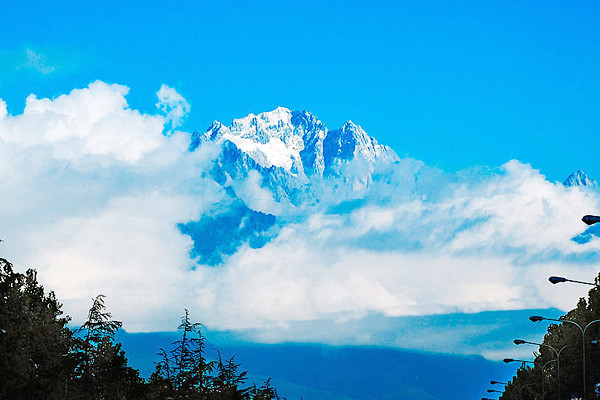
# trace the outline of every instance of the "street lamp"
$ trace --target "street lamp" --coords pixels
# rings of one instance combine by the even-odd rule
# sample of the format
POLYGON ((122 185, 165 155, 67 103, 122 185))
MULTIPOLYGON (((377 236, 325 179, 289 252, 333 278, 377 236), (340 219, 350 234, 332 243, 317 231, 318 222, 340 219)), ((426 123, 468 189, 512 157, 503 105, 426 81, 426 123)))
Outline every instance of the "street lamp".
POLYGON ((562 351, 566 348, 571 346, 572 345, 567 345, 563 347, 559 350, 558 351, 552 346, 542 343, 537 343, 523 340, 519 339, 516 339, 513 341, 515 345, 528 344, 536 345, 541 346, 547 347, 553 350, 556 356, 557 366, 557 373, 558 393, 560 399, 560 355, 562 351))
POLYGON ((582 356, 583 384, 583 392, 585 397, 586 389, 586 376, 585 353, 585 333, 588 327, 595 323, 600 322, 600 319, 595 320, 590 322, 584 327, 574 321, 563 319, 562 320, 558 319, 549 318, 538 316, 531 316, 529 319, 533 322, 538 322, 544 320, 560 322, 560 323, 565 322, 572 324, 578 327, 582 334, 582 356))
POLYGON ((509 358, 505 358, 504 357, 503 362, 507 363, 514 362, 530 363, 535 364, 533 361, 522 360, 509 358))
POLYGON ((522 398, 522 390, 526 387, 535 385, 535 383, 529 383, 524 385, 519 388, 519 399, 521 400, 522 398))
MULTIPOLYGON (((544 381, 544 369, 548 363, 558 361, 556 360, 551 360, 542 366, 541 367, 541 380, 542 396, 542 400, 545 398, 544 381)), ((534 364, 534 366, 540 366, 534 361, 520 360, 518 359, 506 358, 502 361, 506 363, 514 362, 529 363, 534 364)))
POLYGON ((600 222, 600 216, 590 215, 585 215, 582 219, 582 221, 588 225, 592 225, 598 222, 600 222))
POLYGON ((568 279, 563 277, 554 276, 550 276, 548 280, 553 284, 568 282, 583 284, 594 286, 600 286, 596 283, 586 282, 568 279))
POLYGON ((496 381, 492 380, 491 382, 490 380, 490 384, 499 384, 508 385, 508 382, 504 382, 496 381))
POLYGON ((493 392, 500 393, 504 393, 501 391, 490 389, 488 389, 487 392, 490 393, 495 393, 493 392))

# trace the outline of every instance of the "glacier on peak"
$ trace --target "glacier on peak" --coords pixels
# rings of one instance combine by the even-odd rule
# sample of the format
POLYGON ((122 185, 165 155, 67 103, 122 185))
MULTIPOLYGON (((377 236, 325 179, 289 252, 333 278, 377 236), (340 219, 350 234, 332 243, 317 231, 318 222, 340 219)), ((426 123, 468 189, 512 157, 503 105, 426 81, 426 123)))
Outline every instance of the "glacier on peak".
POLYGON ((264 168, 276 167, 285 169, 287 171, 297 170, 301 163, 299 153, 303 147, 302 140, 294 134, 294 128, 291 122, 293 112, 282 107, 270 112, 261 113, 257 115, 251 114, 243 118, 233 120, 232 124, 228 127, 219 122, 215 121, 204 134, 202 139, 222 145, 226 142, 230 142, 242 152, 247 155, 256 163, 264 168))
POLYGON ((201 137, 197 134, 192 140, 191 150, 195 149, 202 140, 214 142, 223 145, 227 140, 262 168, 281 168, 288 173, 301 178, 312 175, 339 175, 338 167, 345 163, 358 158, 371 163, 382 161, 395 161, 399 158, 391 148, 379 144, 359 126, 348 120, 340 129, 329 131, 319 119, 307 111, 292 111, 283 107, 279 107, 272 111, 249 115, 243 118, 233 120, 229 127, 215 121, 201 137))

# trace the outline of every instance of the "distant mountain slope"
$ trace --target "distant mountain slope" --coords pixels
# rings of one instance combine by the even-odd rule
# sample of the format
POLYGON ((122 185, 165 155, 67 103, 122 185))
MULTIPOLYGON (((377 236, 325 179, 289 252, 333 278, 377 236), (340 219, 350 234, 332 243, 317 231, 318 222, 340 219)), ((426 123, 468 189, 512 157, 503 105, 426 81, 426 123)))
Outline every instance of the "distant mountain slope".
MULTIPOLYGON (((514 367, 500 362, 489 361, 480 356, 456 356, 379 347, 352 346, 346 347, 306 344, 258 344, 244 343, 235 345, 219 344, 218 348, 225 359, 235 355, 235 361, 241 364, 241 370, 249 372, 249 380, 259 383, 269 378, 280 393, 289 400, 338 400, 440 400, 474 398, 483 390, 473 383, 479 381, 484 388, 489 379, 502 379, 514 372, 514 367)), ((141 368, 142 376, 149 376, 152 371, 157 348, 167 346, 177 338, 177 333, 159 333, 131 334, 121 331, 117 337, 123 344, 132 365, 141 368)), ((208 357, 214 357, 214 351, 211 345, 207 346, 208 357)))

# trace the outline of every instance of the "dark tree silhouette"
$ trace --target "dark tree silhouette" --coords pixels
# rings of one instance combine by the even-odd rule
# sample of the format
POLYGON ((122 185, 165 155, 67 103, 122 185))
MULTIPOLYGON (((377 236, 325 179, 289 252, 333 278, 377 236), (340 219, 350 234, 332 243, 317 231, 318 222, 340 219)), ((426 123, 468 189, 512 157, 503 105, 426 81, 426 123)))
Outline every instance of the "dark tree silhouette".
POLYGON ((582 332, 575 324, 584 328, 591 323, 585 332, 586 360, 586 391, 589 397, 594 389, 594 383, 600 376, 600 346, 591 342, 600 338, 600 322, 592 322, 600 319, 600 287, 595 287, 588 292, 587 299, 581 297, 575 308, 570 311, 559 319, 566 322, 558 322, 550 324, 542 342, 545 346, 541 346, 536 354, 534 367, 523 366, 518 370, 516 375, 506 388, 504 394, 499 398, 505 400, 519 400, 519 390, 523 400, 542 398, 542 381, 545 399, 564 398, 571 393, 581 393, 583 385, 582 346, 582 332), (555 351, 548 346, 552 346, 556 351, 560 351, 560 380, 555 351))
POLYGON ((52 292, 45 296, 44 289, 37 281, 37 272, 29 268, 25 274, 15 272, 11 263, 0 257, 0 399, 55 399, 64 398, 66 385, 71 367, 69 347, 71 339, 71 332, 67 327, 68 317, 62 317, 61 305, 52 292))
POLYGON ((208 399, 212 389, 212 379, 211 374, 214 368, 215 362, 205 360, 205 340, 200 330, 201 324, 191 322, 187 308, 178 328, 181 332, 181 339, 173 343, 175 347, 169 352, 161 348, 158 353, 161 357, 151 378, 151 385, 154 391, 158 391, 175 399, 208 399))
POLYGON ((233 356, 225 361, 219 352, 216 361, 209 361, 206 356, 206 340, 200 330, 201 324, 191 322, 187 309, 178 328, 181 333, 172 350, 159 349, 160 360, 148 383, 139 377, 139 371, 129 366, 121 344, 114 341, 115 334, 122 325, 106 309, 103 294, 94 299, 85 322, 73 332, 67 326, 70 317, 62 316, 61 306, 52 291, 47 295, 37 281, 36 270, 30 269, 24 274, 15 272, 11 263, 0 257, 0 399, 20 400, 55 399, 80 400, 192 399, 203 400, 264 400, 281 399, 268 380, 260 386, 243 387, 247 373, 241 371, 233 356))
POLYGON ((270 384, 270 379, 259 387, 242 387, 246 379, 247 372, 239 372, 240 364, 236 363, 234 356, 224 361, 221 354, 217 352, 218 357, 216 361, 209 361, 206 357, 206 340, 200 330, 201 324, 191 322, 188 310, 186 310, 179 327, 181 338, 173 343, 175 347, 170 351, 160 348, 158 354, 160 359, 149 382, 148 399, 168 399, 233 400, 269 400, 280 399, 276 391, 270 384))
POLYGON ((252 400, 277 400, 281 398, 277 395, 277 390, 273 387, 272 387, 270 383, 271 379, 269 378, 264 384, 257 388, 255 384, 250 391, 250 395, 252 400))
POLYGON ((99 295, 93 300, 93 304, 88 313, 88 318, 76 332, 73 344, 74 355, 77 361, 73 376, 73 387, 69 397, 73 399, 126 399, 142 398, 144 394, 143 380, 139 376, 139 371, 127 366, 127 360, 119 342, 114 344, 114 335, 122 325, 121 321, 112 320, 112 314, 105 311, 104 296, 99 295))
POLYGON ((238 372, 241 364, 235 363, 235 356, 233 356, 224 363, 220 353, 218 353, 217 368, 217 374, 213 380, 213 388, 214 398, 221 400, 234 400, 245 399, 249 393, 250 388, 242 388, 241 385, 243 385, 246 380, 247 371, 238 372))

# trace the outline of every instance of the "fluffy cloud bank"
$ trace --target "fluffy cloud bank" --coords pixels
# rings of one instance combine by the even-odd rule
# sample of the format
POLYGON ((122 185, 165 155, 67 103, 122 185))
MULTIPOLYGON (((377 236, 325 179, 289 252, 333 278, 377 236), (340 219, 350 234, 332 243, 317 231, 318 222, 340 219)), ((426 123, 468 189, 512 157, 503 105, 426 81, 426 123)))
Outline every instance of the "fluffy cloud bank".
POLYGON ((594 240, 581 246, 570 239, 586 229, 580 220, 583 214, 597 209, 597 197, 595 193, 551 183, 529 166, 512 161, 477 183, 447 183, 448 193, 430 201, 420 195, 383 205, 366 201, 362 206, 343 214, 313 211, 305 221, 284 226, 276 239, 261 249, 244 249, 230 259, 225 271, 219 271, 220 284, 213 307, 227 307, 230 318, 221 327, 246 328, 250 323, 256 329, 266 322, 276 325, 286 321, 304 321, 319 318, 358 318, 374 312, 392 317, 443 313, 554 307, 570 309, 577 295, 566 287, 560 293, 548 287, 547 277, 552 274, 593 277, 598 273, 591 261, 597 259, 598 241, 594 240))
POLYGON ((184 286, 194 284, 188 273, 193 265, 188 254, 191 247, 191 239, 179 233, 175 224, 198 217, 222 195, 216 184, 200 177, 212 157, 210 150, 188 153, 189 137, 185 133, 163 134, 167 116, 143 114, 129 108, 125 99, 128 87, 95 82, 88 87, 51 100, 29 97, 23 114, 11 116, 4 112, 0 124, 0 177, 2 235, 6 242, 2 252, 23 267, 36 266, 45 285, 55 290, 77 323, 94 293, 105 293, 114 303, 115 315, 132 322, 132 329, 152 329, 153 318, 168 315, 173 322, 186 302, 184 286))
MULTIPOLYGON (((0 199, 2 254, 22 267, 37 267, 42 282, 63 300, 67 312, 80 322, 93 296, 106 293, 110 309, 130 331, 173 330, 184 307, 189 308, 207 326, 212 329, 277 331, 272 337, 301 339, 290 332, 294 324, 310 322, 345 323, 372 315, 392 317, 548 307, 571 308, 581 293, 580 288, 564 287, 558 292, 548 285, 546 279, 551 273, 591 279, 596 275, 600 240, 594 238, 583 245, 570 240, 586 230, 580 219, 583 214, 599 212, 598 193, 551 182, 530 166, 513 160, 494 170, 477 170, 448 174, 428 168, 417 161, 403 160, 387 181, 375 183, 371 189, 332 197, 325 186, 321 203, 295 207, 274 202, 252 173, 246 182, 234 182, 249 207, 278 215, 281 227, 274 238, 260 249, 244 245, 220 266, 203 266, 189 255, 194 243, 177 226, 210 215, 226 198, 226 192, 206 174, 217 151, 207 144, 189 153, 189 134, 172 131, 189 110, 189 104, 174 89, 164 86, 157 92, 159 113, 145 114, 130 108, 126 101, 127 87, 96 82, 55 99, 38 99, 31 94, 21 115, 7 115, 5 102, 0 101, 0 199)), ((327 330, 311 329, 311 339, 327 339, 327 330)))

